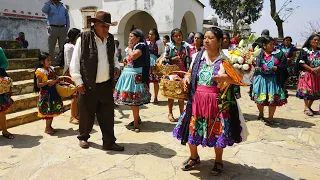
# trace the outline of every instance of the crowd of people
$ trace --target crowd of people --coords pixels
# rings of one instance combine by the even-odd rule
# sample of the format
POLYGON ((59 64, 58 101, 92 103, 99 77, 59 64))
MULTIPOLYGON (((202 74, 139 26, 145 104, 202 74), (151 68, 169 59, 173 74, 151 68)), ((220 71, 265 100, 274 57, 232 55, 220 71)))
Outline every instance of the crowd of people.
MULTIPOLYGON (((239 89, 241 83, 231 75, 229 70, 227 51, 236 49, 241 39, 241 33, 235 33, 232 39, 229 34, 216 27, 206 30, 205 34, 200 32, 190 33, 186 42, 180 29, 173 29, 170 36, 166 35, 161 38, 157 29, 150 29, 146 37, 140 29, 133 29, 129 35, 128 43, 123 60, 124 67, 121 73, 119 61, 122 57, 119 43, 109 31, 110 26, 116 26, 117 22, 111 22, 111 14, 99 10, 94 18, 89 19, 93 24, 91 31, 81 32, 74 28, 69 30, 66 42, 63 36, 56 35, 70 28, 68 22, 48 17, 50 29, 49 45, 55 43, 57 39, 66 43, 60 45, 63 53, 64 74, 71 77, 77 86, 77 91, 73 96, 70 123, 79 124, 79 146, 83 148, 90 148, 88 140, 96 117, 102 132, 103 150, 123 151, 124 147, 117 144, 114 132, 114 104, 131 106, 133 121, 128 124, 132 131, 140 133, 139 124, 143 123, 140 114, 140 106, 150 103, 151 95, 149 86, 152 82, 154 86, 154 95, 153 104, 158 105, 159 82, 161 78, 154 73, 155 65, 161 57, 171 64, 178 66, 180 70, 186 72, 184 79, 185 89, 189 90, 188 101, 178 100, 180 113, 177 121, 173 114, 174 99, 168 99, 168 121, 177 122, 172 135, 184 145, 188 144, 190 151, 190 156, 182 165, 182 170, 187 171, 200 164, 200 157, 197 150, 197 146, 213 147, 216 155, 214 166, 210 172, 214 175, 218 175, 223 172, 223 149, 228 146, 245 141, 248 134, 243 116, 238 102, 241 97, 239 89), (232 88, 226 89, 224 84, 231 84, 232 88), (222 93, 226 94, 225 99, 220 98, 222 93)), ((255 71, 249 94, 250 98, 256 103, 259 111, 257 118, 265 121, 267 125, 272 125, 276 108, 287 103, 287 95, 286 84, 289 76, 298 76, 298 87, 296 96, 304 100, 305 106, 304 113, 310 117, 318 113, 311 109, 313 102, 320 99, 320 62, 319 35, 313 35, 308 38, 296 58, 296 49, 292 42, 292 37, 286 37, 280 45, 270 36, 268 30, 264 30, 261 37, 253 44, 262 48, 261 54, 257 57, 255 71), (265 118, 263 112, 265 106, 269 107, 269 116, 265 118)), ((46 121, 45 133, 52 135, 57 132, 52 126, 53 118, 63 113, 63 103, 54 86, 60 80, 50 62, 54 57, 52 48, 49 53, 41 52, 39 59, 39 65, 35 71, 34 86, 35 92, 39 92, 38 115, 46 121)), ((6 111, 13 103, 10 93, 0 94, 0 122, 3 136, 13 140, 14 136, 6 130, 6 111)), ((63 6, 59 0, 49 0, 42 11, 52 14, 58 13, 63 6)), ((5 72, 8 62, 0 47, 0 77, 8 76, 5 72)))

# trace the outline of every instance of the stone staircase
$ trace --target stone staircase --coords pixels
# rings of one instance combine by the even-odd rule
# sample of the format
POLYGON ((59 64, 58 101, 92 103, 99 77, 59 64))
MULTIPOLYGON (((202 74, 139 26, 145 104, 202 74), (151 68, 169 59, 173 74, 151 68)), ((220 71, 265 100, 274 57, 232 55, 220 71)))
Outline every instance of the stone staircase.
MULTIPOLYGON (((7 72, 12 79, 13 79, 12 98, 14 100, 14 104, 8 109, 7 114, 7 126, 12 127, 31 122, 38 120, 37 113, 37 101, 38 95, 33 92, 33 82, 35 67, 38 62, 38 58, 40 51, 39 49, 19 49, 19 44, 15 41, 0 41, 0 46, 4 51, 9 62, 9 65, 7 69, 7 72)), ((66 110, 70 109, 71 100, 64 100, 65 111, 66 110)), ((58 75, 62 75, 62 68, 55 68, 58 75)))

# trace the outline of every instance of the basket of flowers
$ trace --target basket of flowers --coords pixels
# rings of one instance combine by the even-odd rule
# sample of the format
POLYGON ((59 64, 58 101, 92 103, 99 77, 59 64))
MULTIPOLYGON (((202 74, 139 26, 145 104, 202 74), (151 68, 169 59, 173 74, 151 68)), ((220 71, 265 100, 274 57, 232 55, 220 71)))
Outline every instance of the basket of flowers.
POLYGON ((173 71, 162 77, 160 83, 160 88, 162 95, 170 99, 187 100, 188 98, 188 90, 185 90, 183 80, 186 73, 187 72, 179 71, 173 71))
POLYGON ((0 77, 0 94, 2 94, 10 92, 10 90, 13 84, 12 85, 13 81, 10 77, 0 77))
POLYGON ((163 77, 161 76, 166 75, 172 72, 176 71, 180 71, 180 69, 177 65, 171 64, 170 63, 170 62, 165 59, 167 58, 161 57, 157 60, 156 65, 154 70, 154 74, 155 74, 160 77, 163 77))
POLYGON ((76 86, 74 82, 69 76, 61 76, 57 79, 61 80, 55 84, 57 85, 55 86, 58 93, 61 97, 65 97, 66 98, 72 96, 76 91, 76 86))

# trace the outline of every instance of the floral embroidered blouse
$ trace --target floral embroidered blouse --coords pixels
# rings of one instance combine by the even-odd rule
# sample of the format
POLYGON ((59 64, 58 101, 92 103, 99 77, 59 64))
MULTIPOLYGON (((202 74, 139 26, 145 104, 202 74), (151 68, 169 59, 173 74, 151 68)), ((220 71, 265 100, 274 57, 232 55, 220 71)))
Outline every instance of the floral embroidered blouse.
POLYGON ((298 58, 299 58, 299 63, 302 64, 306 64, 312 67, 319 67, 320 65, 320 49, 318 49, 315 51, 312 50, 305 47, 305 48, 302 49, 298 58))
POLYGON ((44 82, 45 82, 52 79, 56 79, 56 74, 54 70, 54 68, 52 65, 49 69, 49 73, 46 69, 42 68, 38 68, 35 72, 35 74, 37 78, 40 77, 41 77, 43 83, 44 82))

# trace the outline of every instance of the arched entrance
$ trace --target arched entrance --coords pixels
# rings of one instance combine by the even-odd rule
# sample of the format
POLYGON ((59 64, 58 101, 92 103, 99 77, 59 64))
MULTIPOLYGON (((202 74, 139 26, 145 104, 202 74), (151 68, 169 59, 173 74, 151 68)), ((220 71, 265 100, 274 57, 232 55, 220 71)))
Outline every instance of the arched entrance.
POLYGON ((197 30, 196 23, 196 19, 194 15, 191 11, 187 11, 183 17, 181 24, 181 28, 183 35, 183 39, 186 40, 187 40, 188 36, 189 33, 192 32, 196 32, 197 30))
POLYGON ((157 25, 155 21, 152 16, 148 13, 144 11, 140 11, 137 10, 133 11, 132 11, 125 15, 120 22, 118 28, 118 39, 123 46, 126 47, 128 44, 128 38, 129 34, 132 29, 132 28, 136 28, 141 29, 144 33, 144 34, 147 38, 148 32, 149 30, 153 28, 157 28, 157 25))

